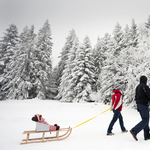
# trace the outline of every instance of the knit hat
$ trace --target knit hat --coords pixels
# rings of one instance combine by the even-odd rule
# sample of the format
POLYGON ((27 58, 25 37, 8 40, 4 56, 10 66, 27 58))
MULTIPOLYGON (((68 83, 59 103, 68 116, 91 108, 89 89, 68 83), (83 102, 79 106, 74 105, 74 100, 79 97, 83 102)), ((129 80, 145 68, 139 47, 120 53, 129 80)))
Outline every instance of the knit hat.
POLYGON ((117 86, 113 89, 116 90, 122 90, 122 88, 118 86, 117 86))
POLYGON ((36 115, 38 119, 38 121, 43 120, 42 115, 38 114, 36 114, 36 115))

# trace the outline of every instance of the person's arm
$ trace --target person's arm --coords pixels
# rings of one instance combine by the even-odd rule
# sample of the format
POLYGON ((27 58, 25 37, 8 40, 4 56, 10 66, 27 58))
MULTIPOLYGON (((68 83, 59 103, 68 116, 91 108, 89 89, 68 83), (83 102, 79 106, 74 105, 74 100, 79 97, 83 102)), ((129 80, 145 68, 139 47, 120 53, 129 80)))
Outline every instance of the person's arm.
POLYGON ((150 88, 148 86, 144 86, 143 89, 147 96, 150 102, 150 88))
POLYGON ((114 109, 115 103, 115 94, 114 96, 113 94, 112 99, 111 105, 112 109, 114 109))
POLYGON ((137 100, 137 89, 136 87, 135 94, 135 100, 137 100))

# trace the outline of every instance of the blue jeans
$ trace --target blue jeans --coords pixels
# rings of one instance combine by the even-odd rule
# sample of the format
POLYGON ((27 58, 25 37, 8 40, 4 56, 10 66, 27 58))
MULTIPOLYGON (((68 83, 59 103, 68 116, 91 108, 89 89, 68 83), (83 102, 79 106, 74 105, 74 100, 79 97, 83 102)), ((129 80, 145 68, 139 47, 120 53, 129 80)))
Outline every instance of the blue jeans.
POLYGON ((119 120, 119 121, 121 129, 123 132, 126 131, 125 126, 124 128, 123 118, 121 114, 121 111, 115 110, 113 110, 114 116, 113 114, 113 119, 112 119, 108 128, 107 133, 112 133, 112 130, 114 125, 117 120, 118 118, 119 120))
POLYGON ((133 128, 132 129, 135 134, 138 134, 143 128, 144 132, 144 136, 145 138, 149 137, 149 111, 148 106, 140 104, 137 104, 137 108, 139 112, 142 119, 142 121, 140 122, 133 128))

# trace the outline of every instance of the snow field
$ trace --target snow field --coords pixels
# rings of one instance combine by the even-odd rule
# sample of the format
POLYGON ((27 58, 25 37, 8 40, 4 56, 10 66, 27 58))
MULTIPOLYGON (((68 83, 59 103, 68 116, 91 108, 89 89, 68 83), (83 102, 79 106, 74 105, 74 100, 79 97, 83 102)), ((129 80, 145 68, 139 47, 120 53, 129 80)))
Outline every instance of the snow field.
MULTIPOLYGON (((0 143, 0 150, 42 150, 40 149, 48 150, 50 149, 55 150, 84 150, 82 149, 91 150, 91 149, 98 150, 111 150, 115 149, 130 150, 134 150, 149 149, 149 145, 150 141, 144 141, 143 135, 143 131, 138 134, 138 141, 134 140, 129 132, 127 133, 122 133, 119 126, 119 122, 117 121, 114 127, 113 132, 116 134, 113 136, 106 136, 106 132, 109 124, 112 118, 113 112, 109 111, 82 125, 74 129, 71 134, 67 139, 61 141, 57 141, 51 142, 20 145, 21 141, 27 136, 22 134, 24 130, 31 130, 35 129, 35 123, 30 119, 37 113, 42 114, 46 121, 50 124, 54 124, 56 123, 62 127, 67 127, 71 126, 72 128, 81 123, 99 114, 110 107, 100 103, 62 103, 58 101, 46 100, 41 100, 35 99, 33 100, 9 100, 0 102, 0 134, 1 138, 0 143)), ((128 107, 124 107, 122 113, 126 129, 130 130, 134 125, 140 121, 140 117, 137 111, 128 107)))

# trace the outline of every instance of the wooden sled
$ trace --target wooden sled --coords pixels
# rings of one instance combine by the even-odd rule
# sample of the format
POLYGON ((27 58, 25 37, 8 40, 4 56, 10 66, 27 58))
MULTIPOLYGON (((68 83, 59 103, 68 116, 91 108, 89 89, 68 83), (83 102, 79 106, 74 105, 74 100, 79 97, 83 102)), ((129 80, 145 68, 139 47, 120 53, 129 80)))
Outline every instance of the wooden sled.
POLYGON ((58 130, 54 131, 44 131, 38 132, 34 130, 28 131, 24 131, 23 134, 27 134, 27 135, 26 139, 21 140, 26 142, 21 143, 19 144, 24 144, 35 143, 48 142, 53 141, 57 141, 65 139, 71 134, 72 130, 72 128, 70 127, 68 128, 62 128, 58 130), (29 138, 30 134, 34 134, 37 133, 42 133, 42 137, 38 138, 29 138), (45 133, 48 133, 46 132, 52 133, 50 134, 55 133, 56 133, 56 136, 46 137, 45 138, 45 133))

